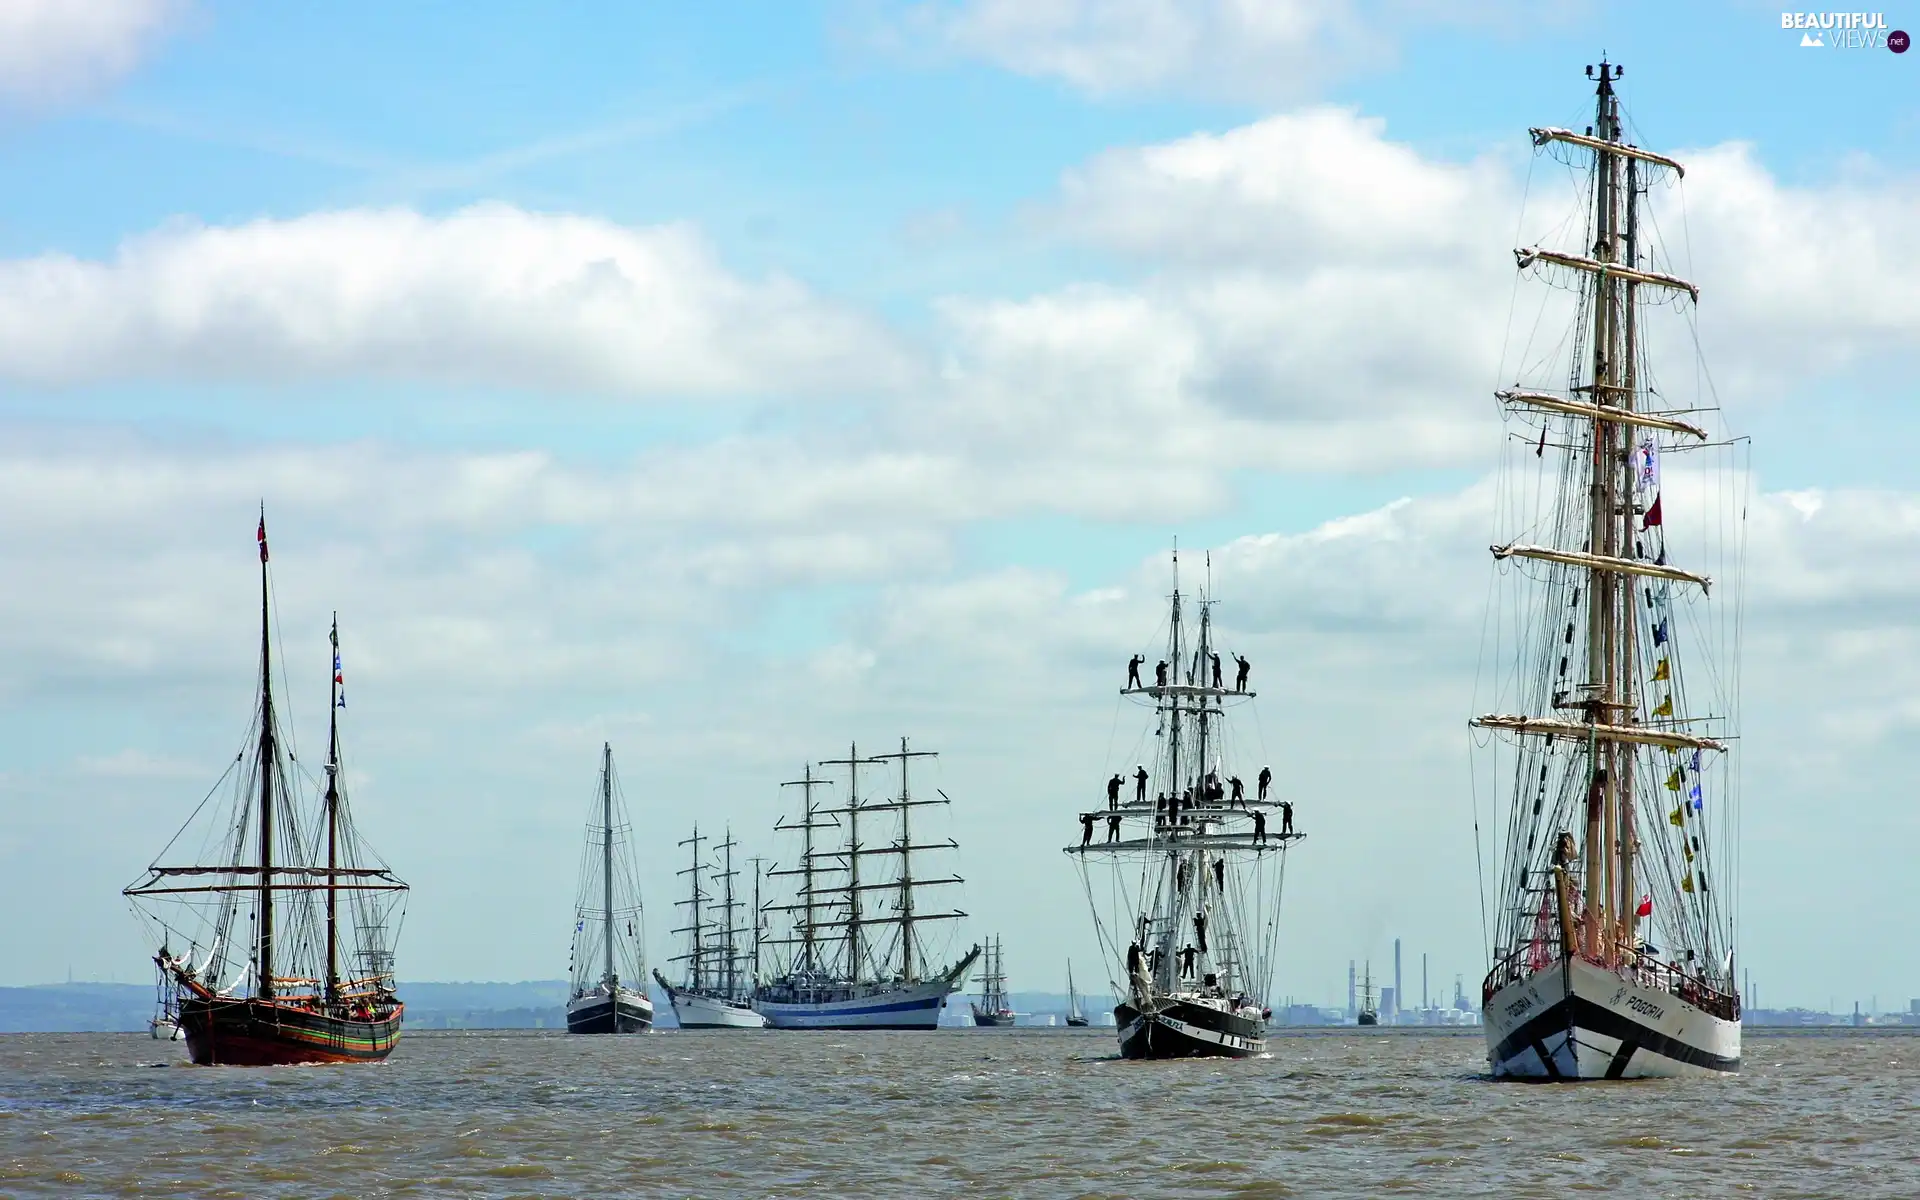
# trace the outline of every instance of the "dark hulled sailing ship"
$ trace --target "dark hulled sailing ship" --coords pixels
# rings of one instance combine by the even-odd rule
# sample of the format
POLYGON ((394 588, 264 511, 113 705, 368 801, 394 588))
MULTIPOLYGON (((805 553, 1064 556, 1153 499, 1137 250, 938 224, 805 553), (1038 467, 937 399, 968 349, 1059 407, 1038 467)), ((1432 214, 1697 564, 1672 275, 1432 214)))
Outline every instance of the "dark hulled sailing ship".
POLYGON ((599 783, 584 847, 571 956, 569 1000, 566 1009, 569 1032, 585 1034, 640 1033, 652 1028, 654 1008, 645 991, 644 916, 631 855, 631 829, 619 791, 609 744, 604 745, 599 783))
POLYGON ((1270 772, 1263 768, 1256 791, 1228 772, 1227 763, 1246 751, 1234 738, 1228 714, 1253 700, 1243 658, 1233 688, 1224 687, 1211 621, 1212 598, 1200 595, 1197 635, 1189 632, 1176 552, 1167 651, 1150 686, 1131 676, 1123 693, 1149 708, 1157 746, 1151 770, 1141 763, 1129 790, 1117 773, 1108 785, 1108 808, 1081 813, 1081 844, 1069 846, 1089 897, 1112 897, 1113 908, 1094 907, 1095 926, 1117 975, 1115 1015, 1122 1054, 1126 1058, 1245 1057, 1263 1052, 1268 1012, 1264 999, 1272 972, 1287 846, 1301 836, 1291 826, 1292 803, 1270 797, 1270 772), (1095 825, 1104 823, 1105 840, 1094 839, 1095 825), (1271 816, 1280 816, 1280 829, 1269 829, 1271 816))
POLYGON ((204 1065, 278 1065, 382 1060, 393 1050, 400 1033, 404 1006, 395 994, 392 940, 408 889, 361 838, 347 804, 339 727, 344 698, 337 619, 331 634, 333 657, 325 789, 302 786, 279 722, 274 692, 267 540, 263 515, 256 535, 261 565, 261 642, 254 726, 242 751, 213 792, 227 788, 227 804, 203 804, 127 894, 161 943, 155 959, 161 978, 162 1013, 156 1020, 178 1027, 193 1062, 204 1065))
POLYGON ((969 1002, 974 1025, 981 1027, 1010 1027, 1015 1023, 1016 1015, 1009 1005, 1003 950, 999 936, 996 936, 986 943, 982 960, 981 992, 977 1001, 969 1002))
POLYGON ((1649 183, 1679 180, 1680 164, 1627 143, 1616 83, 1619 66, 1599 64, 1595 123, 1585 131, 1532 129, 1534 145, 1562 157, 1584 183, 1579 213, 1561 225, 1582 237, 1577 246, 1516 250, 1519 267, 1563 286, 1572 306, 1572 356, 1521 365, 1546 377, 1497 394, 1519 428, 1509 439, 1503 518, 1540 539, 1491 547, 1510 589, 1496 590, 1495 628, 1515 631, 1518 642, 1501 648, 1499 709, 1472 722, 1490 732, 1506 814, 1494 954, 1482 991, 1490 1064, 1495 1076, 1561 1080, 1699 1074, 1737 1070, 1742 1052, 1730 896, 1734 777, 1726 764, 1737 678, 1738 610, 1706 576, 1669 557, 1669 526, 1685 527, 1687 544, 1739 569, 1743 443, 1703 428, 1719 411, 1710 394, 1688 407, 1656 374, 1645 317, 1698 302, 1698 289, 1662 269, 1646 208, 1649 183), (1684 453, 1684 466, 1661 487, 1661 460, 1684 453))

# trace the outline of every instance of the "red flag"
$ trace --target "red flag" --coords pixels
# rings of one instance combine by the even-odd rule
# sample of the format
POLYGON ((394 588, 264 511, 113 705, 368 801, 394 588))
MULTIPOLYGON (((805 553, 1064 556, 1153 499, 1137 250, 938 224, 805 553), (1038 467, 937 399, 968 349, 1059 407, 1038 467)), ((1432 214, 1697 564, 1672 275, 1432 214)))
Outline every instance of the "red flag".
POLYGON ((1652 504, 1647 511, 1644 519, 1643 526, 1648 528, 1662 525, 1662 518, 1661 495, 1657 494, 1652 504))
POLYGON ((262 515, 257 532, 257 539, 261 563, 268 563, 268 549, 264 519, 262 515))
POLYGON ((1652 916, 1653 907, 1650 895, 1643 895, 1636 910, 1635 916, 1644 918, 1652 916))

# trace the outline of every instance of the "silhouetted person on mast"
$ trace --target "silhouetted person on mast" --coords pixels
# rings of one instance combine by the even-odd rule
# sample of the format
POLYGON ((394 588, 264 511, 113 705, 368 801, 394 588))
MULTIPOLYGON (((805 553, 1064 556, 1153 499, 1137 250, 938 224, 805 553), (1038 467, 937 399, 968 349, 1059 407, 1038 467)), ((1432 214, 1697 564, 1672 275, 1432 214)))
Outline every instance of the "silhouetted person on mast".
POLYGON ((1255 844, 1266 844, 1266 816, 1263 810, 1254 810, 1252 814, 1254 825, 1253 840, 1255 844))
POLYGON ((1111 777, 1106 786, 1109 810, 1117 810, 1118 796, 1123 784, 1122 776, 1117 773, 1111 777))
POLYGON ((1189 978, 1193 975, 1196 950, 1192 944, 1188 944, 1179 952, 1180 960, 1180 972, 1182 978, 1189 978))
POLYGON ((1282 802, 1282 836, 1291 835, 1294 831, 1293 824, 1294 814, 1292 802, 1282 802))
POLYGON ((1224 895, 1224 879, 1226 864, 1224 858, 1216 858, 1213 863, 1213 872, 1216 882, 1216 890, 1224 895))
POLYGON ((1138 765, 1134 776, 1136 784, 1136 803, 1144 803, 1149 776, 1143 765, 1138 765))
POLYGON ((1169 665, 1165 660, 1161 660, 1156 665, 1156 686, 1164 688, 1167 684, 1168 669, 1169 665))
POLYGON ((1220 655, 1216 652, 1210 652, 1210 660, 1212 672, 1212 686, 1216 689, 1222 689, 1222 667, 1220 655))
POLYGON ((1121 816, 1115 811, 1107 816, 1107 843, 1112 843, 1119 840, 1121 816))
POLYGON ((1235 692, 1243 692, 1247 689, 1251 666, 1249 660, 1243 656, 1236 654, 1237 672, 1235 692))
POLYGON ((1206 952, 1208 945, 1206 935, 1207 921, 1205 911, 1198 911, 1194 914, 1193 923, 1196 937, 1195 939, 1201 952, 1206 952))
POLYGON ((1258 786, 1258 799, 1263 802, 1267 800, 1272 777, 1272 772, 1270 766, 1263 766, 1257 778, 1258 786))
POLYGON ((1128 675, 1127 688, 1136 690, 1142 686, 1141 678, 1139 674, 1139 669, 1145 662, 1144 656, 1136 654, 1130 659, 1128 666, 1128 675))
POLYGON ((1090 844, 1095 818, 1095 813, 1088 812, 1080 814, 1080 820, 1083 828, 1082 845, 1084 847, 1090 844))
POLYGON ((1231 795, 1230 804, 1238 803, 1241 807, 1246 808, 1243 782, 1238 776, 1230 778, 1231 795))

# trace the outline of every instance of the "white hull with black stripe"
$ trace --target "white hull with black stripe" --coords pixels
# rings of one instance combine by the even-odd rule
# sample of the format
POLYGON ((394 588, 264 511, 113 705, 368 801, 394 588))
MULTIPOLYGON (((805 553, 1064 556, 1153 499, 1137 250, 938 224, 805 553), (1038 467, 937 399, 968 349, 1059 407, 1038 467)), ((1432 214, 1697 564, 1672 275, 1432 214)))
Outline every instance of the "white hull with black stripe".
POLYGON ((567 1007, 568 1032, 588 1034, 641 1033, 648 1031, 653 1024, 654 1010, 650 999, 643 994, 621 986, 612 997, 600 989, 570 1001, 567 1007))
POLYGON ((745 1003, 675 988, 669 988, 669 997, 679 1026, 684 1029, 761 1029, 767 1026, 766 1018, 745 1003))
POLYGON ((1251 1057, 1265 1052, 1265 1020, 1260 1010, 1252 1007, 1231 1008, 1225 1000, 1175 995, 1155 997, 1142 1006, 1124 1002, 1115 1008, 1122 1057, 1130 1059, 1157 1059, 1199 1057, 1251 1057))
POLYGON ((1741 1028, 1738 1020, 1726 1020, 1704 1011, 1668 991, 1644 987, 1605 968, 1579 958, 1556 963, 1494 993, 1484 1006, 1491 1072, 1497 1078, 1560 1081, 1698 1076, 1738 1071, 1741 1053, 1741 1028))

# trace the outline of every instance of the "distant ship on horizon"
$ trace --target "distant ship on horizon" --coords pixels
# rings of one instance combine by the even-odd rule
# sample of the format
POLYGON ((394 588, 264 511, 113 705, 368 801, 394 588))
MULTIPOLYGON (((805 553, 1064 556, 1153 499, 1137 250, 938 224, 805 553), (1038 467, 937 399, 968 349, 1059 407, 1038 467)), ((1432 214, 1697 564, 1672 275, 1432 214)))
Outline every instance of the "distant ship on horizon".
POLYGON ((1008 1003, 1004 956, 1000 938, 996 935, 985 943, 981 977, 981 993, 978 1001, 970 1003, 973 1025, 983 1027, 1008 1027, 1014 1025, 1016 1016, 1008 1003))

